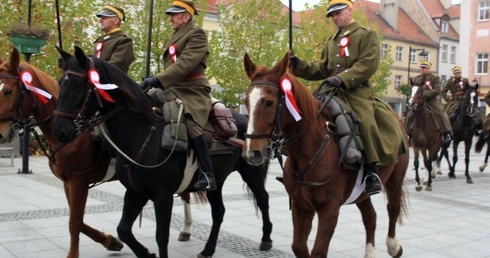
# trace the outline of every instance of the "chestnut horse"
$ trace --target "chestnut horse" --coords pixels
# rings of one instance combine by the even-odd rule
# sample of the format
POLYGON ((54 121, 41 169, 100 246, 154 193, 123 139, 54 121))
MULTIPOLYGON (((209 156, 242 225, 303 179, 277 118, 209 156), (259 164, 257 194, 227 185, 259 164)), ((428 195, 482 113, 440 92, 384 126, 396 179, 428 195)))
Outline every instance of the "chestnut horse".
MULTIPOLYGON (((286 73, 288 66, 288 59, 287 55, 271 69, 261 66, 256 66, 246 53, 244 61, 244 67, 247 75, 252 82, 245 102, 249 111, 249 121, 245 143, 242 154, 251 165, 262 164, 268 157, 266 153, 271 139, 276 140, 276 136, 281 135, 284 139, 283 145, 287 150, 287 159, 284 165, 283 176, 283 183, 292 202, 293 239, 292 250, 297 257, 326 257, 338 219, 340 207, 345 203, 351 203, 349 196, 356 184, 358 173, 349 170, 338 165, 340 156, 335 133, 331 130, 332 118, 327 110, 319 110, 321 105, 301 82, 291 75, 286 73), (318 228, 314 245, 311 254, 306 243, 312 227, 312 222, 314 215, 318 215, 318 228), (297 123, 287 107, 294 99, 300 112, 301 118, 297 123), (285 95, 279 86, 283 78, 289 78, 292 85, 285 95)), ((407 196, 404 187, 404 179, 410 155, 406 153, 400 156, 396 164, 380 168, 379 175, 383 183, 387 201, 387 208, 389 216, 389 225, 386 243, 390 256, 400 257, 403 250, 396 237, 396 223, 401 221, 401 217, 406 211, 407 196)), ((369 196, 362 193, 352 201, 360 210, 366 231, 366 246, 365 257, 375 257, 375 242, 376 214, 369 196)))
POLYGON ((429 109, 420 86, 413 97, 413 101, 411 107, 412 118, 413 120, 411 128, 407 128, 411 133, 411 138, 410 142, 414 152, 414 162, 416 186, 417 191, 422 191, 422 186, 420 182, 419 171, 419 159, 420 153, 422 153, 424 164, 427 171, 426 175, 424 179, 424 183, 426 182, 426 191, 432 191, 432 178, 435 178, 437 173, 436 171, 440 169, 440 161, 438 158, 438 153, 441 149, 443 144, 440 134, 440 130, 434 119, 431 111, 429 109), (434 162, 435 167, 432 166, 434 162))
POLYGON ((453 138, 452 142, 453 152, 453 164, 449 161, 448 152, 448 144, 442 147, 440 160, 444 155, 448 161, 449 169, 448 177, 452 178, 456 178, 455 171, 455 167, 458 160, 458 147, 460 142, 464 142, 465 148, 465 170, 466 182, 471 185, 473 182, 469 172, 470 152, 476 127, 476 120, 478 113, 477 111, 478 107, 478 85, 475 87, 470 87, 466 91, 464 96, 461 97, 463 98, 458 104, 458 112, 451 124, 453 138))
POLYGON ((122 249, 122 242, 111 235, 100 231, 84 223, 84 212, 90 185, 105 181, 110 181, 115 179, 114 173, 109 173, 108 169, 111 157, 101 146, 101 144, 93 141, 89 133, 83 133, 76 140, 61 147, 61 143, 57 141, 52 131, 53 113, 56 107, 59 91, 58 83, 52 78, 43 72, 25 62, 20 62, 20 53, 15 47, 10 56, 10 61, 0 61, 0 118, 0 142, 11 142, 15 136, 15 130, 26 118, 33 117, 37 125, 43 133, 47 141, 50 155, 49 166, 54 175, 62 181, 69 208, 69 220, 70 246, 66 257, 79 257, 79 234, 83 233, 95 241, 100 243, 110 251, 118 251, 122 249), (50 99, 40 96, 34 91, 42 91, 52 96, 50 99), (79 158, 83 153, 83 161, 79 158))

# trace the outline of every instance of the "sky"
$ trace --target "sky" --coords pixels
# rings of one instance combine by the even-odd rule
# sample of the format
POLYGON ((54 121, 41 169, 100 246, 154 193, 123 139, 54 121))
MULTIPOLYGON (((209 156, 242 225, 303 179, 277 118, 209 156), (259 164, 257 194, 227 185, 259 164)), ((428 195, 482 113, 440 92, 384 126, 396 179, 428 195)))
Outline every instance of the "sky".
MULTIPOLYGON (((295 11, 300 11, 305 9, 305 3, 308 3, 310 7, 316 4, 320 3, 321 0, 291 0, 292 2, 292 9, 295 11)), ((281 1, 284 5, 289 6, 289 0, 281 0, 281 1)), ((452 0, 452 3, 454 4, 458 4, 462 1, 460 0, 452 0)), ((375 0, 375 2, 379 2, 379 0, 375 0)))

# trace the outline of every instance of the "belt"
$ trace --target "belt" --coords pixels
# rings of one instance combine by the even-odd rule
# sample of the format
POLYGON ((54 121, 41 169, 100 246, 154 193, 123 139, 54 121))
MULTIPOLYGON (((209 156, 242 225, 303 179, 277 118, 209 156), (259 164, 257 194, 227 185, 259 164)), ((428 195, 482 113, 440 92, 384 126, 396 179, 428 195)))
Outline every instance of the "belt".
POLYGON ((337 75, 346 70, 346 68, 336 68, 331 70, 330 71, 330 76, 334 76, 337 75))
POLYGON ((459 91, 455 93, 452 93, 452 96, 462 96, 466 93, 462 91, 459 91))
POLYGON ((205 78, 205 74, 203 73, 193 73, 195 74, 190 74, 186 76, 181 79, 181 82, 193 81, 194 80, 205 78))

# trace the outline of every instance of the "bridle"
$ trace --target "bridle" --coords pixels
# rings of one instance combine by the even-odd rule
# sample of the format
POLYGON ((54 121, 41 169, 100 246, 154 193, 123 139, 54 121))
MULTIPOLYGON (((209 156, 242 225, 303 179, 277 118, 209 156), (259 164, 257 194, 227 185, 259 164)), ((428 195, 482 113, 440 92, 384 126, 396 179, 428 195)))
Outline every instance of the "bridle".
MULTIPOLYGON (((92 93, 95 95, 99 108, 103 108, 102 98, 101 97, 97 90, 95 90, 95 86, 88 78, 88 72, 84 73, 71 70, 64 71, 64 75, 70 74, 81 78, 87 81, 86 85, 87 91, 85 98, 83 102, 80 110, 77 114, 58 111, 54 111, 54 116, 57 116, 72 119, 75 126, 76 134, 78 135, 84 132, 92 129, 96 126, 102 123, 121 111, 121 108, 117 108, 110 112, 102 116, 91 117, 87 117, 86 113, 92 93)), ((91 70, 95 67, 92 59, 89 56, 88 58, 91 70)))
MULTIPOLYGON (((263 80, 251 81, 251 86, 264 86, 277 88, 281 95, 273 128, 271 132, 263 134, 244 134, 245 139, 258 139, 269 138, 272 148, 273 154, 273 158, 278 158, 280 166, 284 172, 282 157, 282 152, 278 149, 286 149, 303 136, 304 136, 309 129, 309 125, 288 139, 284 141, 281 129, 281 118, 284 111, 285 99, 285 95, 281 92, 279 84, 274 82, 263 80)), ((293 181, 298 184, 308 186, 322 186, 329 182, 333 177, 331 177, 324 182, 305 182, 304 179, 305 174, 309 171, 320 155, 330 138, 328 133, 323 139, 319 147, 305 168, 301 171, 297 171, 294 169, 293 171, 300 180, 293 181)))

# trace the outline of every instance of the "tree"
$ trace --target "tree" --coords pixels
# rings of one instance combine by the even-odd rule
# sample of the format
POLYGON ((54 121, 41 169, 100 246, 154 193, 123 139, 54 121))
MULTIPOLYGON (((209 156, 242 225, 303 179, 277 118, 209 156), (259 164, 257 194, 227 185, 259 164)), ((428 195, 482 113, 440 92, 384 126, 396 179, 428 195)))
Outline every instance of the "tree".
POLYGON ((260 64, 271 66, 287 51, 287 12, 283 12, 283 6, 280 1, 262 0, 257 1, 243 0, 237 0, 229 5, 218 5, 219 22, 218 29, 210 33, 210 55, 208 77, 216 80, 217 84, 223 89, 221 92, 214 91, 213 95, 227 104, 231 104, 242 103, 242 98, 243 94, 248 88, 250 83, 243 70, 243 57, 246 52, 260 64))

